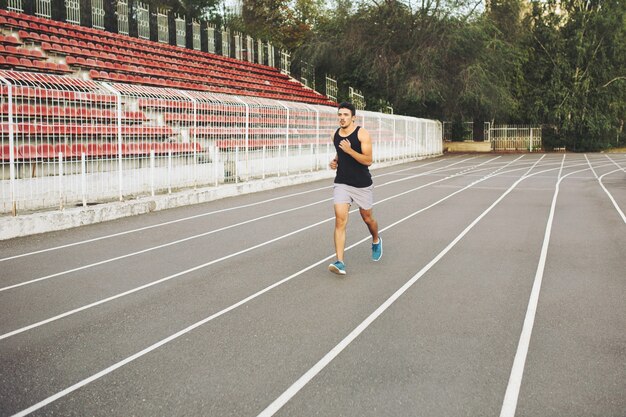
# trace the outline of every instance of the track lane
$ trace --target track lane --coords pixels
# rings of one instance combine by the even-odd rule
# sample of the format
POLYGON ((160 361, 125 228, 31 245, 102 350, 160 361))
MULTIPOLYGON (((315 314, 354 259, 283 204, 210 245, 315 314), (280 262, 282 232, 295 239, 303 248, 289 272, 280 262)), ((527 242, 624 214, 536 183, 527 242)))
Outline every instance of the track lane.
MULTIPOLYGON (((207 267, 223 260, 229 259, 233 256, 261 247, 266 244, 272 244, 263 237, 257 238, 257 244, 251 247, 246 247, 242 238, 235 238, 241 234, 249 236, 268 236, 255 226, 255 233, 248 234, 244 231, 236 231, 237 234, 233 235, 234 239, 222 238, 227 242, 237 241, 238 247, 225 251, 222 256, 199 265, 193 257, 189 262, 196 265, 181 272, 176 263, 171 261, 169 255, 155 259, 151 263, 161 262, 162 265, 156 267, 156 273, 160 275, 165 271, 171 270, 171 274, 155 281, 150 274, 144 274, 145 262, 123 259, 121 263, 115 266, 119 272, 110 272, 106 265, 97 265, 96 270, 88 273, 81 269, 78 274, 72 274, 71 281, 68 277, 65 280, 70 287, 70 291, 61 290, 56 302, 65 305, 74 302, 75 308, 60 314, 52 318, 45 319, 40 322, 26 325, 21 329, 16 329, 9 332, 0 334, 0 340, 18 333, 49 322, 84 310, 118 298, 173 279, 190 272, 207 267), (90 290, 95 290, 94 296, 87 305, 77 305, 74 300, 80 299, 79 293, 90 290), (101 278, 95 283, 102 282, 93 288, 94 276, 101 278), (130 282, 126 283, 125 276, 136 277, 130 282), (81 282, 90 287, 81 291, 81 282), (133 281, 143 285, 132 287, 133 281), (108 293, 112 295, 103 299, 102 295, 108 293), (137 279, 142 276, 145 276, 140 283, 137 279), (123 292, 115 291, 119 287, 123 292), (115 284, 116 280, 121 282, 115 284)), ((55 283, 44 283, 47 285, 39 286, 32 291, 27 293, 29 298, 44 300, 52 292, 59 292, 55 283)), ((27 304, 22 303, 17 311, 6 311, 0 322, 11 321, 17 316, 23 319, 27 317, 27 304)), ((415 192, 434 183, 444 181, 449 178, 459 177, 471 170, 468 168, 444 178, 409 189, 403 193, 415 192)), ((298 232, 309 230, 310 226, 296 226, 298 232)), ((9 295, 15 297, 14 292, 10 292, 7 295, 0 293, 0 299, 9 295)), ((390 181, 391 184, 399 184, 407 179, 390 181)), ((289 235, 295 230, 287 228, 285 237, 289 235)), ((323 222, 327 223, 332 221, 333 217, 327 217, 323 222)), ((323 224, 316 218, 312 218, 316 225, 323 224)), ((183 247, 179 251, 184 254, 189 252, 183 247)), ((383 198, 376 204, 383 203, 387 200, 383 198)), ((59 276, 53 274, 52 278, 59 276)), ((272 225, 270 229, 276 229, 272 225)), ((152 258, 146 258, 147 262, 152 258)), ((38 283, 39 279, 33 282, 38 283)))
MULTIPOLYGON (((263 394, 274 380, 284 381, 295 378, 293 368, 285 365, 290 359, 303 366, 316 355, 306 350, 309 343, 319 353, 321 343, 331 347, 334 337, 345 335, 359 316, 367 315, 369 306, 394 289, 399 277, 389 276, 388 264, 375 265, 385 274, 385 279, 368 276, 373 266, 367 263, 367 243, 354 248, 354 264, 351 271, 351 281, 329 300, 327 287, 319 285, 320 272, 324 283, 337 284, 336 280, 326 274, 324 264, 305 272, 298 278, 221 317, 212 326, 203 326, 144 357, 46 407, 44 412, 77 410, 99 415, 105 408, 127 414, 131 411, 144 415, 153 414, 164 408, 193 411, 212 410, 214 415, 251 415, 267 396, 263 394), (320 320, 310 310, 331 304, 320 320), (288 347, 295 341, 299 342, 299 350, 288 347), (251 372, 255 375, 241 381, 241 376, 251 372), (312 336, 307 325, 318 328, 312 336), (268 381, 267 372, 276 372, 268 381), (350 295, 358 295, 346 305, 350 295), (284 347, 288 355, 279 355, 284 347), (262 339, 265 334, 271 335, 269 340, 262 339), (233 325, 222 326, 222 320, 233 325), (215 364, 210 358, 224 362, 215 364)), ((157 322, 140 336, 152 336, 152 332, 164 333, 182 323, 182 317, 199 313, 200 308, 180 311, 178 302, 171 303, 169 310, 174 316, 169 320, 155 305, 168 303, 168 291, 179 291, 186 283, 188 291, 175 298, 201 306, 210 290, 198 284, 210 282, 199 275, 186 277, 178 284, 165 286, 155 293, 151 292, 119 305, 108 307, 98 313, 102 318, 77 316, 86 320, 81 327, 79 319, 70 326, 68 321, 59 322, 63 330, 56 337, 47 332, 39 335, 54 344, 54 338, 66 334, 77 335, 58 348, 76 352, 77 363, 72 370, 71 360, 57 362, 53 346, 46 351, 52 357, 39 356, 41 382, 46 380, 46 372, 63 372, 54 384, 62 387, 60 380, 70 381, 85 372, 80 365, 95 359, 101 363, 108 362, 104 346, 99 349, 89 336, 97 336, 102 329, 112 327, 107 319, 137 314, 140 310, 147 309, 143 318, 136 316, 145 323, 157 322)), ((475 185, 471 194, 474 203, 458 198, 450 198, 436 210, 439 222, 425 216, 417 216, 410 221, 423 221, 429 232, 425 241, 436 242, 468 220, 480 205, 481 195, 485 197, 501 190, 512 173, 506 172, 481 187, 475 185), (459 223, 444 221, 460 210, 459 223)), ((215 281, 212 296, 219 299, 225 283, 236 279, 240 274, 274 282, 272 255, 281 254, 276 267, 292 269, 295 239, 264 249, 261 258, 247 254, 241 262, 225 262, 214 272, 224 275, 224 280, 215 281)), ((388 225, 392 223, 390 212, 403 211, 424 201, 408 194, 380 212, 388 225)), ((328 231, 320 230, 311 235, 306 253, 313 252, 316 258, 320 246, 328 252, 331 247, 328 231)), ((410 241, 408 237, 400 241, 389 241, 391 252, 386 250, 385 261, 392 254, 401 253, 410 241)), ((419 192, 420 197, 443 195, 454 189, 430 187, 419 192)), ((146 340, 139 340, 123 339, 123 329, 119 329, 119 339, 128 351, 146 340)), ((355 239, 363 236, 364 230, 354 226, 351 230, 355 239)), ((462 178, 455 178, 451 186, 462 187, 462 178)), ((528 188, 529 193, 544 188, 539 184, 528 188)), ((125 327, 129 324, 123 320, 115 322, 125 327)), ((299 256, 295 264, 301 263, 306 257, 299 256)), ((106 345, 105 335, 101 335, 99 341, 106 345)), ((467 176, 465 184, 471 183, 471 176, 467 176)))
POLYGON ((626 341, 622 331, 626 326, 626 292, 624 285, 626 234, 626 223, 603 189, 596 174, 611 175, 610 167, 598 168, 600 161, 592 161, 593 171, 586 175, 564 179, 558 201, 550 247, 554 254, 547 259, 544 282, 520 394, 517 416, 533 416, 541 413, 558 416, 588 416, 621 417, 626 409, 624 367, 626 341))
POLYGON ((45 355, 44 354, 44 356, 45 356, 45 355))

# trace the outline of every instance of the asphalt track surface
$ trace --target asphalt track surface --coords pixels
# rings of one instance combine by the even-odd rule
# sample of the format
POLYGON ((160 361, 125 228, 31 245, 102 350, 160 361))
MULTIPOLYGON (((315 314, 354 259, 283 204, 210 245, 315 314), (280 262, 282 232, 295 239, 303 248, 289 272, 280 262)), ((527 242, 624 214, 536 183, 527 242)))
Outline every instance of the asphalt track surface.
POLYGON ((0 415, 123 416, 598 416, 626 416, 626 155, 600 154, 450 155, 374 170, 375 212, 385 246, 381 262, 371 262, 370 239, 357 211, 351 212, 347 236, 346 277, 329 274, 326 266, 334 259, 331 179, 63 231, 0 242, 0 415))

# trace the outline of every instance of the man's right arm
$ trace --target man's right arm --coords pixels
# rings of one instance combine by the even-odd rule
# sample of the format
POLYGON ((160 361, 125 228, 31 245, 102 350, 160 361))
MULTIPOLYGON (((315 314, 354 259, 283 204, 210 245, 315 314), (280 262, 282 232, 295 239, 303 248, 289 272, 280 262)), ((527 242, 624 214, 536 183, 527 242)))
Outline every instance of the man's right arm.
MULTIPOLYGON (((336 153, 335 156, 331 161, 330 160, 329 167, 334 170, 337 169, 338 163, 338 156, 336 153)), ((333 142, 334 144, 334 135, 331 134, 330 140, 332 144, 333 142)))

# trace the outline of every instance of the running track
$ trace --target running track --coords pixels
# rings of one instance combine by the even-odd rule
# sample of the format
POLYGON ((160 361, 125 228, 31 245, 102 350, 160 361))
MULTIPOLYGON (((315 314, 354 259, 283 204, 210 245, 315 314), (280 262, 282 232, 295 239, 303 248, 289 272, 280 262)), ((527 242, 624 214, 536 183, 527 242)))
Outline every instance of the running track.
POLYGON ((385 245, 381 262, 371 262, 367 229, 354 211, 348 226, 345 278, 329 273, 326 268, 333 258, 331 180, 327 180, 64 231, 0 242, 0 415, 129 416, 578 416, 625 417, 626 404, 626 156, 611 154, 549 154, 495 155, 452 155, 374 170, 376 213, 385 245))

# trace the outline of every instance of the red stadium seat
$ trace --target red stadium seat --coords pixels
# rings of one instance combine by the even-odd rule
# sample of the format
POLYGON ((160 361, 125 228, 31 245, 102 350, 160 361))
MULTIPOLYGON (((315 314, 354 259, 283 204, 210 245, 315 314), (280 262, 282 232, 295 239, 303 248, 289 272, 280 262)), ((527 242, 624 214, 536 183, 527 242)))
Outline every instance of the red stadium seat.
POLYGON ((131 142, 132 143, 126 143, 125 149, 123 151, 124 155, 141 155, 143 151, 141 148, 139 143, 135 143, 131 142))
MULTIPOLYGON (((103 143, 102 146, 102 154, 103 156, 116 157, 118 156, 118 144, 116 143, 103 143)), ((125 144, 122 144, 122 154, 126 153, 125 152, 125 148, 126 148, 125 144)))
POLYGON ((37 146, 37 151, 42 158, 50 159, 51 158, 56 158, 56 154, 53 145, 48 143, 44 143, 37 146))
POLYGON ((36 145, 28 144, 18 145, 18 150, 19 158, 22 159, 34 159, 38 157, 39 156, 36 145))
POLYGON ((31 60, 27 58, 20 58, 19 62, 19 66, 25 68, 32 68, 33 66, 31 60))
POLYGON ((60 153, 62 153, 64 159, 73 157, 72 152, 71 146, 67 144, 56 144, 54 147, 56 156, 60 153))
MULTIPOLYGON (((0 148, 0 160, 5 161, 10 161, 10 152, 11 148, 10 145, 6 144, 0 148)), ((14 158, 18 158, 18 153, 16 148, 14 146, 13 150, 14 158)))
POLYGON ((77 144, 72 144, 71 146, 71 150, 72 156, 80 158, 82 157, 82 153, 84 153, 88 156, 88 150, 86 144, 79 143, 77 144))
POLYGON ((46 69, 46 62, 41 60, 37 60, 33 61, 33 67, 38 70, 45 71, 46 69))
POLYGON ((86 146, 87 151, 87 155, 97 157, 106 155, 105 151, 104 153, 102 145, 98 143, 88 143, 86 146))

